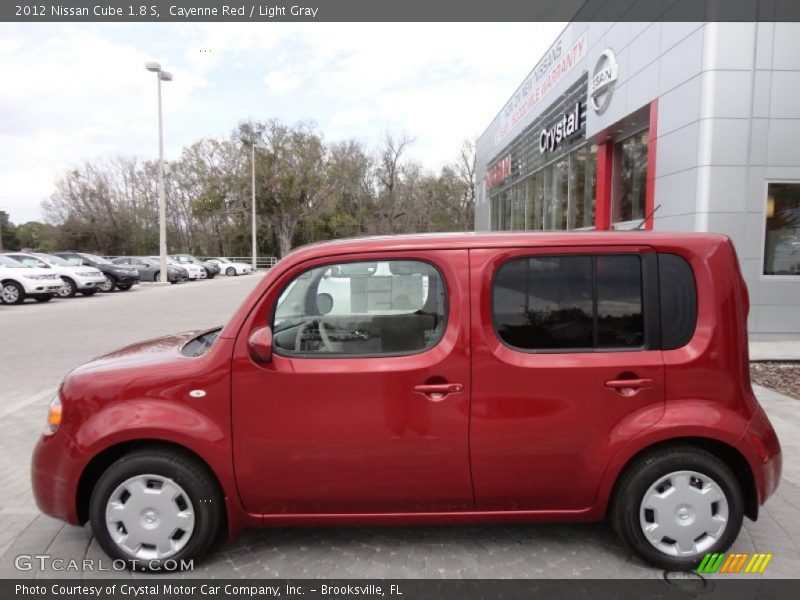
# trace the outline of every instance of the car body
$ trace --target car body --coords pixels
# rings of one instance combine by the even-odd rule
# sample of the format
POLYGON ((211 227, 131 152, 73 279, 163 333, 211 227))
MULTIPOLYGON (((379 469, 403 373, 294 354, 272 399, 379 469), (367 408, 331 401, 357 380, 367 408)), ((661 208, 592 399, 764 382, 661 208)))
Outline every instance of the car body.
POLYGON ((47 302, 57 295, 63 286, 63 282, 59 276, 48 269, 29 267, 8 256, 0 254, 0 297, 4 304, 21 304, 27 297, 31 297, 40 302, 47 302))
MULTIPOLYGON (((208 278, 205 270, 201 265, 197 265, 192 263, 181 263, 169 256, 167 256, 167 261, 168 265, 186 270, 189 280, 194 281, 208 278)), ((159 260, 159 257, 155 256, 151 256, 150 259, 159 260)))
POLYGON ((780 480, 781 454, 778 439, 750 386, 746 321, 750 303, 731 240, 721 235, 638 232, 414 235, 346 240, 304 247, 283 258, 264 278, 223 328, 142 342, 98 358, 68 373, 52 401, 47 426, 34 451, 32 480, 36 501, 44 513, 77 524, 90 521, 99 543, 113 557, 137 563, 200 556, 225 522, 231 538, 246 526, 445 523, 610 520, 621 537, 643 558, 663 568, 692 568, 708 552, 724 552, 735 539, 745 515, 753 520, 780 480), (350 278, 346 296, 319 287, 330 276, 350 278))
POLYGON ((206 259, 208 261, 217 264, 222 272, 228 276, 232 276, 248 274, 253 272, 252 265, 244 263, 231 261, 224 257, 214 257, 206 259))
POLYGON ((77 293, 87 296, 94 295, 106 280, 105 275, 99 270, 93 267, 72 265, 63 258, 50 254, 35 252, 9 252, 5 254, 29 267, 49 269, 60 276, 64 284, 58 293, 59 297, 72 297, 77 293))
MULTIPOLYGON (((131 266, 137 270, 141 281, 146 281, 155 282, 160 281, 160 263, 158 259, 141 256, 120 256, 111 260, 112 263, 119 265, 127 265, 131 266)), ((168 264, 168 281, 173 284, 187 281, 189 277, 188 271, 182 267, 171 264, 168 264)))
POLYGON ((174 254, 169 256, 182 265, 187 264, 194 264, 202 267, 205 269, 208 279, 212 279, 220 273, 220 267, 218 263, 209 260, 204 261, 190 254, 174 254))
POLYGON ((109 260, 103 257, 89 253, 70 251, 53 252, 53 254, 62 258, 74 265, 79 266, 86 266, 96 268, 104 274, 106 279, 104 283, 100 284, 99 289, 103 292, 111 292, 117 289, 124 291, 129 290, 140 282, 140 278, 137 270, 132 267, 114 264, 109 260))

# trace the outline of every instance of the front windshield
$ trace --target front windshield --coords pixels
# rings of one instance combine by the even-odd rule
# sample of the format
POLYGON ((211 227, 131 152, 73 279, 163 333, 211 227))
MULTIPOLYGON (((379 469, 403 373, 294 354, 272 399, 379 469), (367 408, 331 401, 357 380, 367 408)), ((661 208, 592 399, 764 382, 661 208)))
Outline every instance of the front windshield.
POLYGON ((62 266, 72 266, 69 262, 64 259, 63 258, 51 255, 34 255, 38 258, 44 262, 51 265, 62 266))
POLYGON ((225 258, 219 257, 213 260, 217 260, 218 262, 226 264, 231 263, 231 261, 225 258))
POLYGON ((96 255, 86 254, 82 254, 83 257, 95 263, 99 264, 112 265, 112 262, 102 257, 96 255))
POLYGON ((0 266, 12 268, 24 268, 27 266, 17 261, 9 257, 4 255, 0 255, 0 266))

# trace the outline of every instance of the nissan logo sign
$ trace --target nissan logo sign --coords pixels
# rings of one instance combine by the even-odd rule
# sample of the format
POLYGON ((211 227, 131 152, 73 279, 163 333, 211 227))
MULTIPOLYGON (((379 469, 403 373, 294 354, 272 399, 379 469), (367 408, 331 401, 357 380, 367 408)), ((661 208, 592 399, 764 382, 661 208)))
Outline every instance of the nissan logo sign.
POLYGON ((618 64, 613 51, 609 48, 602 52, 597 61, 591 78, 589 81, 589 97, 594 111, 598 114, 602 114, 608 108, 614 89, 618 74, 618 64))

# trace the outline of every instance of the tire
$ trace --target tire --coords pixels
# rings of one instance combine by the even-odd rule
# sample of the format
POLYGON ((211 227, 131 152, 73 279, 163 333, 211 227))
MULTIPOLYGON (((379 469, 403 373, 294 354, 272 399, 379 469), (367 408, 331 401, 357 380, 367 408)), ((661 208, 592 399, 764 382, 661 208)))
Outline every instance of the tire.
POLYGON ((62 290, 58 292, 58 296, 62 298, 70 298, 75 296, 77 291, 77 287, 75 283, 71 278, 67 277, 62 277, 63 285, 61 289, 62 290))
POLYGON ((93 532, 102 548, 114 559, 124 560, 130 568, 137 570, 156 570, 166 561, 178 561, 200 558, 212 544, 223 521, 223 499, 216 480, 206 467, 189 455, 167 448, 152 447, 131 452, 111 464, 101 475, 91 494, 89 512, 93 532), (140 506, 131 516, 124 513, 125 504, 136 492, 137 484, 144 483, 151 489, 167 486, 170 498, 144 499, 144 510, 140 506), (120 545, 140 537, 142 541, 133 552, 120 545), (167 550, 158 556, 157 543, 167 550), (106 522, 119 517, 115 527, 106 522), (156 525, 144 523, 148 519, 155 519, 156 525), (154 509, 151 515, 146 511, 154 509))
POLYGON ((54 298, 55 294, 38 294, 34 296, 33 296, 36 301, 40 303, 43 303, 48 302, 54 298))
POLYGON ((206 269, 207 279, 213 279, 216 275, 216 273, 213 273, 207 270, 206 269))
POLYGON ((132 285, 133 284, 117 284, 117 288, 122 291, 127 291, 131 289, 132 285))
POLYGON ((81 290, 80 292, 83 296, 90 297, 96 294, 98 290, 96 289, 84 289, 86 290, 81 290))
POLYGON ((97 289, 104 293, 109 293, 113 292, 116 286, 116 282, 114 278, 106 275, 106 281, 100 284, 97 289))
POLYGON ((226 270, 226 275, 229 276, 234 276, 238 273, 236 273, 236 269, 233 267, 228 267, 226 270))
POLYGON ((735 475, 725 463, 715 456, 695 446, 676 446, 651 452, 637 459, 626 468, 617 485, 610 512, 611 522, 616 532, 630 548, 648 563, 667 570, 682 570, 695 569, 706 553, 726 552, 738 535, 742 524, 744 508, 742 491, 735 475), (706 491, 699 495, 700 486, 706 491), (662 509, 652 508, 664 505, 662 509))
POLYGON ((3 283, 2 292, 2 299, 4 304, 22 304, 26 297, 26 293, 22 285, 14 281, 10 281, 3 283))

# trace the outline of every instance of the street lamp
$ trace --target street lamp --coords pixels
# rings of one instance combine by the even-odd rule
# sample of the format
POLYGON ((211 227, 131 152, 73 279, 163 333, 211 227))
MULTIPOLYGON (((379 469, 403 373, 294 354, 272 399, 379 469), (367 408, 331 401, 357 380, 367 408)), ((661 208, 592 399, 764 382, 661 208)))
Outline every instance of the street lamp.
POLYGON ((251 202, 251 237, 252 259, 252 266, 254 273, 257 268, 257 249, 256 226, 257 222, 256 209, 256 197, 255 174, 255 150, 257 145, 252 120, 249 124, 249 129, 251 140, 251 191, 252 195, 251 202))
POLYGON ((159 250, 160 272, 160 281, 164 283, 168 282, 167 252, 166 233, 166 212, 164 174, 163 143, 163 128, 162 113, 161 90, 161 81, 172 81, 172 76, 169 72, 163 71, 159 63, 153 62, 147 62, 145 66, 147 70, 155 73, 157 78, 158 100, 158 121, 159 143, 159 184, 158 188, 159 206, 159 250))

